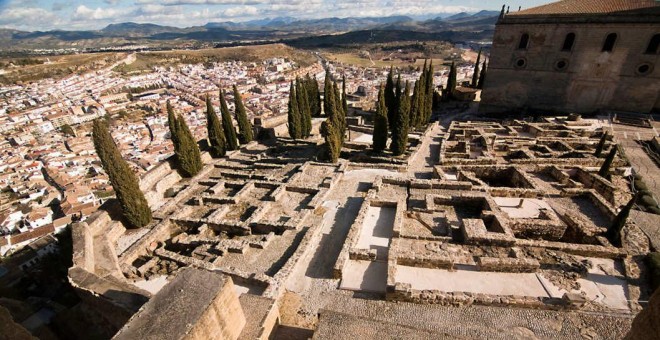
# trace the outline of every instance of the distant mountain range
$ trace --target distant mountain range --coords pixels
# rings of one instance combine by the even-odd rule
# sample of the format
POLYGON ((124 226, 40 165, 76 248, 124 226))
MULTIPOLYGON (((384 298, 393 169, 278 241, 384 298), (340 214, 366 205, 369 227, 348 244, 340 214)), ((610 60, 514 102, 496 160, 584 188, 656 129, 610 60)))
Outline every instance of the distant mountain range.
POLYGON ((0 29, 0 50, 11 50, 68 48, 72 47, 85 48, 114 47, 135 44, 149 44, 153 45, 174 44, 191 41, 224 42, 301 39, 305 37, 370 30, 387 31, 398 31, 396 35, 405 38, 404 31, 428 34, 452 31, 488 32, 493 30, 499 14, 497 11, 483 11, 476 13, 460 13, 446 17, 438 17, 434 19, 419 21, 407 16, 330 18, 307 20, 300 20, 290 17, 269 18, 237 23, 229 21, 223 22, 210 22, 205 25, 182 28, 145 23, 135 23, 131 22, 111 24, 100 30, 76 31, 57 30, 28 32, 8 29, 0 29))

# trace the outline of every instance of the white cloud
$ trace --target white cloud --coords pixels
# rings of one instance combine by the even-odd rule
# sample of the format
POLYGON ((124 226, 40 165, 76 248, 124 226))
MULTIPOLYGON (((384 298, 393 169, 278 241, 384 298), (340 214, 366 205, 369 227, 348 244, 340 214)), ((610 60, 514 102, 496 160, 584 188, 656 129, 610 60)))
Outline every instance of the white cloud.
POLYGON ((78 6, 73 14, 73 20, 109 20, 121 18, 126 18, 130 16, 134 9, 130 7, 120 8, 105 8, 97 7, 96 9, 92 9, 84 5, 78 6))
POLYGON ((270 1, 264 0, 135 0, 136 4, 151 4, 156 3, 167 6, 180 5, 255 5, 268 3, 270 1))
POLYGON ((223 15, 229 17, 249 17, 257 15, 260 12, 256 7, 252 6, 239 6, 237 7, 232 7, 227 9, 222 12, 223 15))
POLYGON ((44 2, 34 0, 11 0, 0 8, 0 26, 31 30, 58 29, 98 29, 108 24, 128 21, 185 27, 202 25, 210 21, 242 21, 268 17, 288 16, 303 19, 315 19, 329 17, 372 17, 398 15, 407 15, 411 16, 479 10, 483 5, 469 6, 482 3, 475 0, 465 0, 461 2, 454 0, 98 0, 98 6, 92 6, 89 1, 75 0, 56 0, 50 3, 46 9, 38 6, 44 2), (453 5, 457 3, 468 5, 453 5))
POLYGON ((36 22, 49 22, 53 24, 62 23, 54 13, 43 8, 35 7, 9 7, 3 9, 0 13, 0 26, 8 27, 25 28, 31 27, 36 22))

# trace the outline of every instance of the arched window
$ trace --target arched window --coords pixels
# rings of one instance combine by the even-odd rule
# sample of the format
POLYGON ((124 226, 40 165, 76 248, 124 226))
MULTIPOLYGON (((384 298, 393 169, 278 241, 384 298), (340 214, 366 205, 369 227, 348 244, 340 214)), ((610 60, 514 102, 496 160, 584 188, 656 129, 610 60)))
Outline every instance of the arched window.
POLYGON ((521 36, 518 47, 518 49, 527 49, 529 42, 529 34, 525 33, 521 36))
POLYGON ((612 51, 614 46, 617 39, 617 34, 615 33, 611 33, 609 34, 608 34, 605 40, 602 50, 604 52, 610 52, 612 51))
POLYGON ((658 49, 660 45, 660 34, 655 34, 651 39, 645 53, 648 54, 656 54, 658 53, 658 49))
POLYGON ((568 33, 565 38, 564 42, 562 46, 562 51, 571 51, 573 47, 575 40, 576 35, 573 33, 568 33))

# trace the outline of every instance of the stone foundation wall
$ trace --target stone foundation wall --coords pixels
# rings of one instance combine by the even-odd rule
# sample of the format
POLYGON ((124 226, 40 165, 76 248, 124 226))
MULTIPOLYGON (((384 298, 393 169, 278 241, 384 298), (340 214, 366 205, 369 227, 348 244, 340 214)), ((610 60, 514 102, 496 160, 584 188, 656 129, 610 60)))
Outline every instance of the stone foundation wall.
POLYGON ((400 283, 396 283, 393 290, 387 292, 386 297, 387 301, 393 301, 410 302, 420 304, 436 304, 446 306, 465 306, 475 304, 489 306, 500 306, 539 309, 559 310, 572 308, 572 306, 563 299, 519 296, 507 295, 493 295, 465 292, 446 292, 435 290, 416 290, 411 288, 409 284, 400 283))
POLYGON ((516 239, 515 246, 522 247, 534 247, 543 248, 560 251, 570 254, 586 257, 596 257, 614 259, 623 258, 627 256, 627 253, 624 249, 611 246, 594 245, 584 244, 576 244, 538 240, 528 240, 516 239))
POLYGON ((477 260, 477 266, 480 271, 499 272, 528 273, 537 272, 540 267, 540 263, 536 260, 523 258, 503 258, 483 257, 479 257, 477 260))

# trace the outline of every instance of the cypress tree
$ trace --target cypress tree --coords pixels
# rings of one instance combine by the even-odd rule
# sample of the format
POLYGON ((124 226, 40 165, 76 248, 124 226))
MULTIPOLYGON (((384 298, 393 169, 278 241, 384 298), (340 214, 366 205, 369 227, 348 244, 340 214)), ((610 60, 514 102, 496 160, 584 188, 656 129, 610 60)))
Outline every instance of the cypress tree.
POLYGON ((448 99, 454 98, 453 97, 454 93, 457 83, 457 74, 456 67, 454 62, 452 62, 449 73, 448 78, 446 92, 448 99))
POLYGON ((425 80, 426 81, 425 88, 426 94, 424 102, 425 108, 425 113, 423 122, 420 124, 424 125, 428 124, 431 118, 432 114, 433 101, 434 89, 434 81, 433 77, 434 71, 433 62, 431 59, 425 80))
POLYGON ((619 248, 621 245, 621 231, 625 225, 631 211, 637 199, 637 196, 634 196, 622 210, 617 215, 608 229, 606 233, 606 236, 611 243, 619 248))
POLYGON ((343 83, 342 84, 342 106, 344 115, 345 117, 348 113, 348 108, 346 94, 346 78, 344 75, 342 78, 343 83))
POLYGON ((176 129, 176 117, 175 115, 172 107, 169 100, 168 100, 166 104, 167 111, 168 117, 168 124, 170 131, 170 137, 172 141, 175 146, 177 145, 177 134, 178 136, 176 129))
POLYGON ((596 157, 600 157, 604 148, 608 136, 608 132, 606 131, 605 131, 600 140, 595 151, 594 156, 596 157))
POLYGON ((617 146, 613 145, 606 159, 603 164, 598 173, 601 176, 607 178, 609 174, 610 168, 612 164, 616 154, 617 150, 617 146))
POLYGON ((296 91, 293 81, 292 81, 290 86, 290 90, 288 108, 288 129, 290 137, 295 140, 300 139, 302 135, 301 130, 301 117, 299 112, 299 108, 296 91))
POLYGON ((239 133, 238 138, 241 144, 247 144, 253 140, 253 128, 247 116, 246 112, 241 95, 235 84, 233 90, 235 106, 235 116, 238 123, 239 129, 239 133))
POLYGON ((222 89, 220 89, 219 93, 220 99, 222 123, 224 133, 226 142, 227 149, 228 151, 235 150, 239 149, 239 144, 237 138, 235 129, 233 125, 230 113, 228 108, 226 102, 222 89))
POLYGON ((479 89, 483 89, 484 84, 486 76, 487 62, 487 60, 485 60, 482 67, 478 83, 477 88, 479 89))
POLYGON ((330 77, 330 73, 329 69, 326 69, 324 84, 323 112, 327 116, 331 115, 331 110, 330 106, 332 102, 333 100, 334 102, 334 94, 330 77))
POLYGON ((472 79, 471 86, 476 88, 478 86, 478 82, 480 71, 479 66, 480 68, 480 60, 482 52, 482 51, 480 48, 478 55, 474 68, 473 73, 472 79))
POLYGON ((414 127, 420 128, 423 124, 424 118, 426 114, 425 111, 425 100, 427 93, 426 89, 427 85, 427 81, 426 80, 428 71, 427 70, 427 62, 425 61, 423 70, 422 71, 419 80, 418 94, 415 99, 416 104, 414 109, 416 110, 414 114, 415 118, 415 122, 414 127))
POLYGON ((210 153, 212 157, 217 158, 225 156, 226 152, 226 142, 224 132, 221 126, 221 124, 211 102, 210 98, 207 96, 206 100, 207 108, 206 112, 207 124, 207 132, 209 143, 210 149, 210 153))
POLYGON ((393 131, 395 131, 392 136, 391 150, 395 156, 405 153, 408 143, 409 121, 409 113, 411 105, 410 102, 410 87, 408 82, 406 82, 405 89, 403 93, 399 95, 398 100, 399 104, 393 131))
POLYGON ((313 116, 320 116, 321 112, 320 98, 320 94, 318 89, 318 85, 315 79, 312 79, 308 73, 304 78, 303 82, 307 96, 311 114, 313 116))
POLYGON ((325 139, 325 143, 324 146, 327 159, 333 163, 337 162, 339 158, 341 147, 340 142, 338 136, 337 126, 333 122, 333 118, 328 118, 321 124, 321 132, 325 139))
POLYGON ((151 222, 152 218, 152 213, 144 196, 140 189, 138 179, 122 157, 111 135, 105 122, 98 119, 93 122, 93 140, 96 151, 114 189, 124 217, 129 226, 137 228, 145 226, 151 222))
POLYGON ((175 144, 175 151, 179 168, 183 175, 187 177, 192 177, 201 171, 203 165, 198 145, 183 117, 179 116, 176 120, 176 130, 178 134, 178 145, 175 144))
POLYGON ((308 102, 308 96, 302 79, 297 79, 296 86, 296 92, 297 98, 298 110, 300 117, 300 134, 301 138, 306 138, 310 136, 311 130, 311 113, 310 108, 308 102))
POLYGON ((346 126, 346 113, 343 106, 341 95, 339 91, 336 81, 333 85, 334 93, 336 113, 335 118, 336 116, 337 123, 336 123, 338 135, 340 142, 341 142, 339 146, 340 150, 345 138, 346 126))
POLYGON ((377 109, 374 120, 373 142, 372 146, 375 152, 381 152, 386 148, 388 135, 388 120, 387 107, 385 101, 384 88, 381 84, 379 91, 378 101, 377 105, 377 109))
POLYGON ((411 129, 415 128, 416 126, 418 105, 419 87, 419 81, 416 81, 413 90, 413 95, 411 99, 411 105, 409 117, 409 125, 411 129))
MULTIPOLYGON (((392 65, 388 74, 384 91, 385 91, 385 99, 388 109, 388 122, 392 123, 395 119, 394 116, 396 113, 396 99, 395 86, 393 78, 393 67, 392 65)), ((391 125, 390 128, 391 131, 391 125)))
POLYGON ((310 84, 311 84, 312 94, 314 105, 313 110, 313 114, 320 117, 322 112, 321 98, 319 89, 319 85, 316 78, 312 78, 310 84))
POLYGON ((343 110, 341 104, 340 94, 336 83, 333 82, 330 86, 330 88, 326 94, 325 98, 328 104, 326 114, 328 117, 323 123, 321 127, 321 132, 325 139, 325 152, 327 159, 333 162, 337 162, 339 158, 344 139, 344 129, 345 119, 342 124, 343 114, 343 110))

